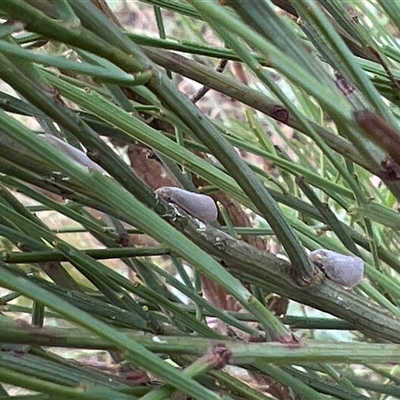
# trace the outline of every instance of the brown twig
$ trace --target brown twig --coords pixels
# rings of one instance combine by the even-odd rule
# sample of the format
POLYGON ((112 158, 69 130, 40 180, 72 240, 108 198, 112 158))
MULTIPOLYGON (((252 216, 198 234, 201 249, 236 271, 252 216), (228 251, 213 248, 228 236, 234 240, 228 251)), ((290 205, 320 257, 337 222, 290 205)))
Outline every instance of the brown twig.
MULTIPOLYGON (((209 87, 205 86, 202 87, 202 88, 198 90, 198 92, 193 95, 190 99, 193 103, 195 103, 205 96, 210 89, 209 87)), ((222 59, 220 60, 219 61, 217 66, 214 70, 218 73, 222 73, 224 70, 228 62, 228 60, 222 59)))

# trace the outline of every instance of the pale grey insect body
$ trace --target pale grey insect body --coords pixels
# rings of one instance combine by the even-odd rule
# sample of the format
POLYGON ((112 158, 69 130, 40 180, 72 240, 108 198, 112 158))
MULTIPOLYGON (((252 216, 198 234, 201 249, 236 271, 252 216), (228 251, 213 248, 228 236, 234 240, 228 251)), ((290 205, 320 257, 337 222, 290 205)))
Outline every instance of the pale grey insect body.
POLYGON ((217 206, 212 198, 206 195, 190 192, 180 188, 174 187, 161 187, 156 190, 156 193, 168 203, 175 204, 190 215, 204 222, 213 222, 217 220, 218 212, 217 206))
POLYGON ((52 135, 48 134, 40 134, 39 137, 54 147, 61 151, 61 152, 85 167, 95 170, 101 173, 105 173, 104 169, 94 162, 83 152, 72 146, 66 142, 52 135))
POLYGON ((328 279, 340 285, 351 288, 358 284, 362 280, 364 271, 364 263, 361 257, 345 255, 326 249, 318 249, 310 253, 309 257, 311 261, 316 266, 325 274, 328 279))

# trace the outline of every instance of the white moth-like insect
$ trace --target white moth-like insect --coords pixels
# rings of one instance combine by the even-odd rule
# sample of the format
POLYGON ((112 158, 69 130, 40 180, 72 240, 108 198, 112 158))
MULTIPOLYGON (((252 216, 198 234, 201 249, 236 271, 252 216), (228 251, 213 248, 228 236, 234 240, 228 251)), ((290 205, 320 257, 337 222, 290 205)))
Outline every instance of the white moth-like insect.
POLYGON ((327 249, 318 249, 310 253, 309 257, 312 263, 324 273, 326 277, 337 284, 350 288, 354 287, 362 280, 364 271, 364 263, 361 257, 344 255, 327 249))
POLYGON ((213 222, 217 220, 218 212, 217 206, 212 198, 206 195, 190 192, 180 188, 174 187, 161 187, 156 190, 157 194, 168 203, 176 205, 190 215, 204 222, 213 222))
POLYGON ((104 174, 106 173, 103 168, 102 168, 97 164, 90 159, 85 153, 72 146, 66 142, 52 135, 48 134, 40 134, 39 137, 51 145, 59 150, 64 154, 70 158, 74 160, 80 164, 90 169, 92 169, 104 174))

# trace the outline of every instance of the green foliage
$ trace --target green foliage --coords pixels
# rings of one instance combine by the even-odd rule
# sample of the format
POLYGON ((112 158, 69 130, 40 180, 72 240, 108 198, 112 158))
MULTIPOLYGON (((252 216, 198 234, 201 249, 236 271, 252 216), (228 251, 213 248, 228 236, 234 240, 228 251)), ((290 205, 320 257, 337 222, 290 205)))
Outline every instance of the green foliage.
POLYGON ((400 362, 400 279, 400 221, 396 203, 400 201, 399 60, 400 5, 396 2, 243 0, 148 0, 115 3, 115 16, 103 0, 1 0, 0 39, 0 217, 1 255, 0 264, 0 400, 16 393, 27 399, 162 399, 180 395, 198 399, 368 399, 400 399, 396 362, 400 362), (219 222, 204 223, 184 212, 197 205, 159 197, 114 147, 139 145, 147 148, 181 187, 235 200, 220 206, 219 222), (351 291, 332 282, 309 261, 308 252, 321 248, 359 257, 365 262, 365 278, 351 291), (151 22, 147 27, 117 26, 118 6, 128 13, 134 9, 151 22), (179 85, 183 77, 187 85, 196 80, 203 87, 190 97, 179 85), (49 143, 49 134, 69 143, 73 148, 49 143), (102 368, 87 366, 93 350, 102 368), (252 223, 237 226, 235 211, 252 223), (155 240, 139 245, 141 233, 155 240), (219 284, 215 292, 207 288, 207 281, 219 284), (85 151, 98 166, 93 168, 81 150, 85 151), (208 317, 218 318, 218 330, 208 317))

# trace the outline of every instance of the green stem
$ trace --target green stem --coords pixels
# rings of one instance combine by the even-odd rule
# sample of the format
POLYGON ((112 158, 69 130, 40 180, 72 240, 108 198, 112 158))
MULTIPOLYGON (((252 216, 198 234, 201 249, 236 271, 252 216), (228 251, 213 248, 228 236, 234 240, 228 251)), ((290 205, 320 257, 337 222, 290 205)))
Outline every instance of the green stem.
MULTIPOLYGON (((161 247, 137 248, 114 248, 98 249, 84 250, 83 252, 92 258, 100 260, 105 259, 133 257, 144 257, 168 255, 171 251, 169 248, 160 246, 161 247)), ((47 251, 37 251, 26 253, 18 253, 4 252, 2 255, 3 260, 8 263, 15 264, 20 264, 55 261, 67 261, 68 259, 63 253, 57 250, 49 250, 47 251)))

